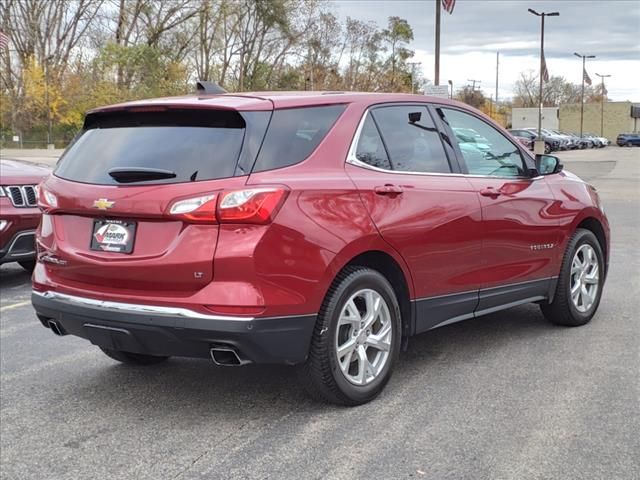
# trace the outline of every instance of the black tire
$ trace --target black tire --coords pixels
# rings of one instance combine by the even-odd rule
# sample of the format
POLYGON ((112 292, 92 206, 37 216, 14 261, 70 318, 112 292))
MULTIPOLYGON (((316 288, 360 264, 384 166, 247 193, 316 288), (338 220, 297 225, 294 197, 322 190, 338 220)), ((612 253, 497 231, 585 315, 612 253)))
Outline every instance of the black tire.
POLYGON ((551 145, 545 142, 544 151, 545 154, 548 154, 552 152, 552 150, 551 145))
POLYGON ((393 288, 384 276, 372 269, 364 267, 346 267, 335 279, 322 304, 314 330, 308 357, 305 363, 297 367, 300 381, 310 395, 315 399, 340 405, 351 406, 363 404, 372 400, 382 391, 389 380, 398 358, 401 344, 401 317, 399 305, 393 288), (363 288, 375 290, 387 303, 391 319, 392 337, 389 355, 383 368, 376 378, 366 385, 356 385, 348 381, 339 366, 336 351, 336 336, 338 332, 338 320, 344 305, 352 295, 363 288))
POLYGON ((100 347, 101 350, 109 357, 119 362, 131 365, 154 365, 165 361, 170 357, 166 356, 156 356, 113 350, 100 347))
POLYGON ((18 264, 24 269, 28 272, 32 272, 34 269, 36 264, 36 260, 25 260, 23 261, 19 261, 18 264))
POLYGON ((557 325, 574 327, 587 324, 593 317, 600 303, 605 277, 604 257, 601 246, 593 233, 585 229, 578 229, 569 242, 566 250, 557 284, 553 302, 541 304, 542 313, 551 322, 557 325), (590 245, 596 253, 598 264, 598 287, 593 305, 585 312, 580 312, 576 307, 571 299, 571 271, 573 258, 577 250, 584 244, 590 245))

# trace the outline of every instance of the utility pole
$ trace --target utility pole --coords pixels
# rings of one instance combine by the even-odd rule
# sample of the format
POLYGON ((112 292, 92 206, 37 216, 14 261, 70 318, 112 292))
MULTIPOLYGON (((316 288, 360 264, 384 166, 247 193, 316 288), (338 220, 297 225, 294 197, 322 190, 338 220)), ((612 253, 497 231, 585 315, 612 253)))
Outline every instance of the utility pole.
POLYGON ((581 99, 581 104, 580 127, 580 138, 583 134, 583 127, 584 105, 584 87, 585 83, 586 63, 586 58, 595 58, 595 55, 582 55, 578 53, 574 52, 574 55, 582 59, 582 76, 581 99))
POLYGON ((596 73, 597 76, 601 78, 601 133, 601 137, 604 137, 603 130, 604 121, 603 123, 604 114, 604 107, 605 89, 604 78, 612 77, 610 76, 612 75, 607 75, 596 73))
POLYGON ((496 77, 495 96, 496 110, 497 112, 498 104, 498 99, 499 79, 499 52, 500 51, 496 52, 496 77))
POLYGON ((435 66, 434 81, 434 85, 439 85, 440 55, 440 34, 441 12, 441 0, 435 0, 436 6, 435 34, 435 66))
POLYGON ((466 81, 471 82, 472 82, 472 91, 475 91, 476 89, 476 82, 479 85, 481 82, 481 80, 469 79, 466 81))
POLYGON ((411 93, 415 93, 415 87, 414 89, 415 83, 415 67, 421 65, 421 62, 407 62, 407 64, 411 66, 411 93))
POLYGON ((538 116, 538 123, 537 136, 534 147, 534 154, 544 154, 544 141, 541 136, 542 120, 542 108, 544 73, 545 68, 546 68, 544 56, 544 36, 545 16, 560 16, 559 12, 552 12, 548 13, 544 12, 539 13, 529 7, 528 12, 542 18, 541 19, 540 62, 539 83, 538 116))

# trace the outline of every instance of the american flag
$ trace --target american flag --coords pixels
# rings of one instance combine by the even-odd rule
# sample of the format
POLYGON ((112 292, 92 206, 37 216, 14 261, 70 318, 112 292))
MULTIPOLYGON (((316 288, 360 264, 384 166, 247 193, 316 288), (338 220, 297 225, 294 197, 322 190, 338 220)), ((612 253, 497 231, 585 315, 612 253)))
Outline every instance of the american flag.
POLYGON ((584 82, 588 84, 588 85, 592 85, 592 83, 591 79, 588 74, 585 68, 583 71, 583 78, 584 82))
POLYGON ((455 4, 455 0, 442 0, 442 7, 450 14, 452 14, 454 9, 455 4))
POLYGON ((543 52, 542 57, 542 78, 544 82, 549 82, 549 73, 547 67, 546 60, 543 52))
POLYGON ((8 47, 9 42, 9 38, 4 32, 0 31, 0 50, 3 50, 8 47))

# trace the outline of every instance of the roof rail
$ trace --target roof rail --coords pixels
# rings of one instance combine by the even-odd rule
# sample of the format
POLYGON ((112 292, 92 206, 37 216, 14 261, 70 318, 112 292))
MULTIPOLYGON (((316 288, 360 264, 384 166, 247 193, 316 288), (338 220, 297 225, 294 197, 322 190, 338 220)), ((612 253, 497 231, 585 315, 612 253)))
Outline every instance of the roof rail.
POLYGON ((200 94, 223 94, 228 92, 221 87, 217 83, 201 80, 196 81, 197 92, 200 94))

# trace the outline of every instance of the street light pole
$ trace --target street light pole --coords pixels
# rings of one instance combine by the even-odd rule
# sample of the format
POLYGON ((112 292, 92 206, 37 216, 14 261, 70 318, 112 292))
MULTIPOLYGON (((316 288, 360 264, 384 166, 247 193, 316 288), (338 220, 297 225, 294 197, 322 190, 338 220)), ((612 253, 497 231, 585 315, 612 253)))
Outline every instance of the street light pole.
POLYGON ((580 138, 583 134, 583 127, 584 105, 584 86, 585 82, 586 62, 586 58, 595 58, 595 55, 582 55, 578 53, 574 52, 574 55, 582 59, 582 76, 581 99, 581 104, 580 127, 580 138))
POLYGON ((434 85, 438 86, 440 83, 440 33, 441 9, 441 0, 435 0, 436 6, 435 34, 435 58, 434 85))
POLYGON ((612 75, 607 75, 596 73, 597 76, 601 78, 601 133, 601 137, 604 137, 603 131, 603 127, 604 121, 603 123, 604 111, 604 103, 605 91, 604 78, 612 77, 610 76, 612 75))
POLYGON ((543 94, 544 70, 545 65, 544 52, 544 38, 545 16, 560 16, 559 12, 552 12, 548 13, 544 12, 539 13, 529 7, 528 12, 541 18, 540 54, 539 90, 538 113, 538 123, 537 136, 534 147, 534 152, 537 154, 544 154, 544 142, 541 135, 542 121, 543 94))
POLYGON ((450 99, 453 99, 453 84, 452 80, 448 80, 448 83, 450 87, 450 99))

